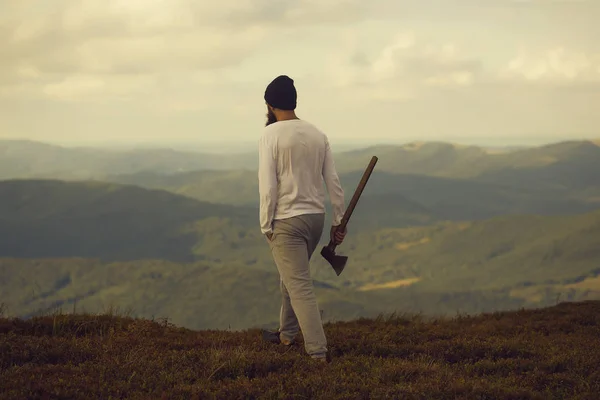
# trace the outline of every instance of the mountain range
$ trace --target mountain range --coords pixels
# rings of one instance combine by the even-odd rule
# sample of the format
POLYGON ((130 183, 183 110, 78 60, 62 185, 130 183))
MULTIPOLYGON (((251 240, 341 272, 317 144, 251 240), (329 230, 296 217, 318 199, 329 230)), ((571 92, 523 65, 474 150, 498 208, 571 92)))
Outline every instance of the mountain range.
MULTIPOLYGON (((442 177, 496 179, 495 173, 525 169, 535 172, 537 168, 552 166, 559 169, 582 165, 588 167, 597 166, 600 152, 600 140, 580 140, 559 142, 536 147, 496 149, 492 150, 482 147, 440 142, 409 143, 402 145, 380 145, 353 150, 336 152, 336 164, 340 173, 364 170, 372 155, 377 155, 380 159, 376 170, 400 174, 415 174, 442 177)), ((112 150, 102 148, 80 147, 65 147, 38 142, 22 140, 0 140, 0 179, 21 178, 104 179, 108 176, 145 172, 165 174, 203 170, 257 169, 257 152, 218 154, 210 152, 185 151, 162 148, 112 150)))
MULTIPOLYGON (((110 305, 133 308, 141 316, 162 315, 171 317, 177 324, 198 329, 276 325, 279 303, 278 275, 258 226, 256 158, 254 154, 218 155, 160 149, 114 150, 87 148, 63 148, 35 142, 1 142, 0 148, 0 237, 0 299, 14 314, 28 317, 55 307, 97 309, 110 305)), ((348 201, 372 154, 380 159, 350 222, 348 239, 337 251, 350 257, 346 270, 339 278, 317 252, 311 264, 321 307, 327 320, 351 319, 395 311, 444 315, 552 305, 558 298, 576 300, 600 298, 600 147, 594 141, 556 143, 534 148, 494 150, 444 143, 414 143, 401 146, 384 146, 336 153, 336 162, 348 201)), ((328 240, 326 230, 321 245, 328 240)))
MULTIPOLYGON (((50 181, 10 181, 0 183, 0 233, 5 240, 0 247, 0 290, 11 311, 26 317, 57 307, 96 310, 109 305, 134 308, 141 316, 167 315, 178 324, 201 329, 276 324, 279 297, 278 276, 263 238, 257 230, 255 209, 201 202, 164 191, 108 184, 50 181)), ((337 277, 329 265, 316 253, 311 267, 326 319, 349 319, 395 311, 425 312, 431 314, 487 311, 551 305, 559 295, 567 299, 590 299, 600 296, 600 213, 595 212, 557 216, 503 216, 484 220, 459 222, 436 220, 422 226, 349 228, 352 233, 338 252, 349 256, 350 260, 342 276, 337 277)))

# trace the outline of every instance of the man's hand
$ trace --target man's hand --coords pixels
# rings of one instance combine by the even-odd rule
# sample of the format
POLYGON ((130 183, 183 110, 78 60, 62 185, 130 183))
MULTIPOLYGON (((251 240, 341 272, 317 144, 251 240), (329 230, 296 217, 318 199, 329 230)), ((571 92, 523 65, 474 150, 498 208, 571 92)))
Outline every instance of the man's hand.
POLYGON ((336 226, 331 226, 330 237, 331 241, 336 245, 340 245, 343 241, 345 237, 347 232, 347 228, 346 228, 342 231, 340 226, 336 226))

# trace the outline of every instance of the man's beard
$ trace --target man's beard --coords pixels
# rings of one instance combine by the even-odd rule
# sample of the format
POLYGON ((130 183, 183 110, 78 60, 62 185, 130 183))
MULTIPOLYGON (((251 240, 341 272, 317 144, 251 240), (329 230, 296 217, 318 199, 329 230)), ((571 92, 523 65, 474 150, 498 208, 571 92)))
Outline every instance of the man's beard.
POLYGON ((275 114, 271 111, 273 110, 268 109, 268 111, 266 115, 267 119, 265 126, 268 126, 276 122, 277 122, 277 120, 275 114))

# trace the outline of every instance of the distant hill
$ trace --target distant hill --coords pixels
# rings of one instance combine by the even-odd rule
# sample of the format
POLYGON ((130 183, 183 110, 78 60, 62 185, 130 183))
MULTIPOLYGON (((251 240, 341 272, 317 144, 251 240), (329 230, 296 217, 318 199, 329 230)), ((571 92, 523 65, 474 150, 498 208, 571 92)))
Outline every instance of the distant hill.
MULTIPOLYGON (((76 182, 15 180, 0 182, 0 233, 5 239, 0 242, 0 256, 37 258, 56 257, 99 258, 108 261, 120 261, 155 258, 180 262, 205 261, 219 264, 254 265, 270 265, 271 261, 258 226, 258 209, 254 206, 241 207, 204 202, 160 190, 124 185, 93 182, 76 182)), ((581 214, 566 213, 559 217, 543 217, 541 212, 534 216, 518 212, 519 201, 527 207, 527 194, 520 198, 513 193, 487 191, 487 196, 469 193, 468 187, 437 187, 437 194, 425 185, 407 183, 401 193, 384 191, 386 180, 374 180, 374 193, 361 199, 350 222, 349 245, 358 246, 356 259, 369 255, 377 247, 376 258, 388 247, 394 247, 381 237, 374 242, 370 237, 379 237, 378 232, 429 229, 436 233, 449 220, 458 221, 448 226, 489 226, 489 244, 495 243, 501 232, 514 236, 514 243, 532 243, 532 237, 518 239, 532 230, 538 233, 540 240, 568 232, 569 227, 585 227, 586 221, 598 220, 598 211, 581 214), (404 196, 406 192, 420 193, 419 203, 404 196), (502 206, 511 202, 516 208, 512 211, 502 206), (484 213, 497 215, 487 220, 484 213), (465 216, 478 217, 468 222, 465 216), (441 198, 446 194, 446 204, 441 198), (489 207, 477 206, 478 202, 489 207)), ((484 238, 475 233, 469 241, 434 254, 428 265, 434 265, 448 256, 458 257, 464 254, 474 255, 483 248, 480 243, 484 238)), ((446 240, 456 240, 472 231, 461 231, 450 227, 446 240)), ((398 262, 393 256, 381 260, 382 265, 398 262)), ((415 253, 416 261, 429 257, 429 253, 415 253)), ((431 238, 432 233, 425 233, 416 239, 431 238)), ((331 214, 327 213, 326 224, 330 224, 331 214)), ((326 230, 321 241, 328 241, 326 230)), ((370 265, 369 270, 377 270, 377 265, 370 265)), ((418 248, 401 254, 412 254, 418 248)))
POLYGON ((411 143, 404 145, 397 145, 377 146, 345 152, 335 158, 336 166, 340 172, 346 172, 364 169, 373 155, 379 156, 377 167, 379 171, 395 173, 440 176, 463 177, 463 174, 456 173, 462 169, 466 169, 490 156, 486 150, 475 146, 459 146, 454 144, 437 142, 426 142, 424 143, 411 143))
POLYGON ((139 186, 154 189, 161 189, 203 201, 236 205, 256 205, 258 201, 258 176, 255 170, 240 169, 227 171, 213 170, 201 170, 169 174, 145 171, 132 174, 118 174, 105 177, 106 181, 139 186))
MULTIPOLYGON (((176 261, 203 260, 219 264, 253 265, 270 262, 270 258, 259 228, 259 215, 257 206, 242 207, 204 202, 158 189, 144 189, 137 186, 96 182, 68 182, 52 180, 0 180, 0 235, 5 238, 0 244, 0 256, 33 258, 64 257, 98 258, 108 261, 120 261, 152 258, 176 261)), ((384 195, 363 201, 352 221, 352 229, 372 229, 389 224, 400 226, 429 223, 434 221, 424 208, 408 200, 401 201, 397 195, 387 200, 384 195)), ((330 224, 331 214, 327 214, 327 223, 330 224)))
POLYGON ((169 173, 205 169, 213 169, 222 170, 243 168, 256 165, 256 155, 252 153, 222 155, 209 153, 177 151, 166 148, 159 149, 109 150, 108 149, 75 147, 71 148, 46 144, 32 141, 16 140, 0 140, 0 179, 25 178, 87 179, 94 178, 100 178, 111 174, 136 173, 142 171, 169 173))
POLYGON ((128 260, 150 258, 162 258, 189 262, 197 257, 193 253, 195 246, 208 240, 194 224, 216 223, 220 220, 233 220, 236 227, 247 228, 256 218, 255 211, 248 209, 202 202, 164 191, 143 189, 138 187, 90 182, 72 182, 29 180, 0 181, 0 235, 3 239, 0 243, 0 255, 16 257, 57 257, 74 256, 118 260, 128 260))
MULTIPOLYGON (((156 260, 104 263, 93 260, 73 259, 40 259, 28 260, 0 259, 2 301, 12 315, 30 317, 59 308, 65 311, 101 312, 116 307, 122 310, 129 310, 141 317, 169 317, 174 323, 194 329, 245 329, 257 326, 277 327, 280 301, 278 272, 251 267, 209 266, 205 263, 179 264, 156 260)), ((314 281, 320 306, 326 321, 336 321, 375 316, 381 313, 423 313, 428 316, 451 316, 458 312, 472 314, 501 310, 512 310, 522 307, 536 307, 552 305, 559 299, 563 301, 580 301, 588 299, 600 299, 600 286, 591 286, 595 278, 590 277, 577 283, 567 282, 550 287, 522 285, 504 289, 479 289, 475 287, 464 290, 393 286, 381 289, 342 288, 318 280, 314 281)))
POLYGON ((522 154, 518 152, 512 155, 538 160, 537 165, 527 165, 523 162, 516 162, 503 168, 498 168, 481 173, 476 179, 484 181, 510 185, 521 188, 533 187, 566 189, 573 190, 582 190, 592 187, 600 187, 600 147, 590 142, 576 143, 565 143, 527 151, 522 154), (519 164, 525 165, 519 168, 519 164))
MULTIPOLYGON (((510 213, 533 213, 547 215, 589 211, 600 204, 600 147, 590 141, 574 141, 529 148, 494 152, 482 148, 445 143, 418 143, 401 146, 381 146, 336 154, 336 163, 346 192, 351 196, 370 158, 375 154, 380 158, 364 196, 395 193, 426 208, 437 217, 453 219, 485 218, 510 213)), ((233 171, 196 171, 180 174, 170 174, 151 172, 105 176, 105 180, 163 189, 205 201, 223 202, 229 204, 257 204, 257 178, 255 169, 233 171)))
POLYGON ((392 173, 411 174, 458 178, 475 178, 485 174, 510 169, 536 168, 549 166, 555 163, 574 163, 587 168, 592 166, 600 167, 600 146, 590 141, 569 141, 509 151, 496 152, 473 146, 461 146, 456 144, 432 142, 409 144, 402 146, 383 146, 367 148, 340 154, 336 159, 336 164, 339 170, 344 172, 364 169, 373 155, 377 155, 380 160, 377 165, 378 170, 392 173))
MULTIPOLYGON (((587 184, 561 185, 551 185, 543 180, 532 182, 527 186, 521 185, 520 176, 517 171, 512 178, 508 177, 504 181, 444 178, 431 176, 396 174, 379 171, 373 172, 364 193, 366 199, 372 196, 384 195, 391 200, 396 196, 405 198, 428 210, 428 214, 436 219, 449 220, 461 220, 484 219, 504 215, 530 214, 547 215, 571 214, 591 211, 600 207, 600 201, 590 201, 593 197, 587 190, 600 190, 600 179, 594 182, 588 175, 595 175, 592 169, 580 171, 579 183, 587 178, 587 184)), ((361 171, 342 174, 341 180, 346 192, 351 196, 362 175, 361 171)), ((551 174, 544 174, 548 180, 552 180, 551 174)))
MULTIPOLYGON (((182 264, 156 260, 104 263, 95 260, 77 259, 43 259, 23 260, 2 258, 0 262, 0 288, 2 295, 0 303, 4 303, 11 315, 27 318, 58 309, 68 312, 101 312, 118 307, 121 311, 131 310, 134 315, 147 318, 169 317, 173 323, 193 329, 245 329, 259 326, 277 327, 280 303, 279 276, 274 268, 267 270, 250 267, 224 266, 211 266, 204 262, 182 264)), ((320 308, 326 321, 349 320, 364 317, 374 317, 382 313, 423 313, 428 316, 452 316, 458 312, 472 314, 501 310, 512 310, 522 307, 540 307, 554 304, 559 296, 564 301, 579 301, 589 299, 600 299, 600 289, 568 289, 566 284, 556 289, 529 295, 519 287, 501 290, 470 288, 465 290, 406 287, 372 290, 339 287, 316 279, 315 284, 320 308)), ((540 290, 537 286, 524 288, 540 290)))
MULTIPOLYGON (((341 173, 364 170, 373 154, 379 157, 377 170, 396 174, 423 175, 452 178, 475 178, 487 175, 491 181, 496 173, 526 169, 547 167, 554 164, 576 165, 586 169, 594 168, 598 170, 600 163, 600 147, 597 141, 568 141, 533 147, 495 150, 481 147, 439 142, 408 143, 404 145, 382 145, 347 151, 336 151, 336 165, 341 173)), ((108 176, 147 173, 168 174, 201 170, 224 170, 241 169, 256 170, 258 161, 256 150, 238 154, 214 154, 208 152, 145 148, 125 150, 110 150, 102 148, 70 148, 29 141, 0 140, 0 179, 23 178, 95 179, 106 180, 108 176)))
MULTIPOLYGON (((57 305, 72 307, 74 302, 94 310, 113 301, 122 306, 134 306, 145 315, 167 314, 177 318, 178 323, 201 327, 233 325, 240 327, 250 322, 272 323, 277 314, 278 276, 267 246, 258 228, 256 209, 206 203, 159 190, 111 184, 46 181, 0 181, 0 283, 1 300, 23 315, 57 305)), ((330 318, 352 318, 371 315, 402 306, 405 310, 444 314, 459 310, 467 312, 551 304, 560 295, 562 299, 585 299, 600 296, 600 287, 595 283, 600 271, 600 211, 560 217, 514 215, 469 222, 421 222, 421 227, 407 221, 404 228, 383 228, 385 220, 400 218, 402 214, 388 215, 385 194, 373 203, 360 203, 363 227, 359 218, 349 226, 349 236, 337 252, 350 257, 346 270, 339 278, 317 252, 312 267, 324 308, 330 318), (367 226, 368 218, 378 218, 379 225, 367 226)), ((419 205, 404 201, 408 216, 430 218, 419 205)), ((326 229, 321 241, 323 246, 328 240, 326 229)))
MULTIPOLYGON (((406 281, 408 287, 417 291, 463 292, 471 289, 486 290, 500 290, 529 287, 529 291, 563 290, 562 285, 583 281, 600 275, 600 210, 594 212, 571 216, 508 216, 473 222, 439 223, 431 226, 396 229, 382 229, 369 235, 357 233, 349 237, 340 251, 351 256, 343 276, 348 285, 355 287, 371 285, 385 289, 385 284, 406 281)), ((316 279, 328 282, 335 281, 335 277, 323 261, 317 260, 316 279)))
MULTIPOLYGON (((363 226, 401 226, 440 219, 459 220, 481 219, 510 214, 528 214, 553 215, 586 212, 600 207, 600 177, 594 178, 599 173, 591 166, 587 169, 576 166, 568 167, 556 165, 545 169, 508 171, 488 179, 458 179, 418 175, 396 174, 381 171, 376 167, 361 198, 358 210, 353 217, 353 222, 363 226), (561 175, 557 173, 558 169, 565 172, 561 175)), ((110 181, 169 191, 203 201, 237 205, 258 206, 258 179, 254 170, 233 170, 229 171, 198 171, 176 174, 141 173, 108 177, 110 181)), ((364 171, 341 173, 340 178, 346 194, 348 203, 364 171)))

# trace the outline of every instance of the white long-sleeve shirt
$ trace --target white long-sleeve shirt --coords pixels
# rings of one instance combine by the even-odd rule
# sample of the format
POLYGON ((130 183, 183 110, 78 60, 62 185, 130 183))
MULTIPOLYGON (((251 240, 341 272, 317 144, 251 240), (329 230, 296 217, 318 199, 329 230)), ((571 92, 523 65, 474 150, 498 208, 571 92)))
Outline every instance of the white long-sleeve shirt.
POLYGON ((332 206, 332 222, 335 226, 340 224, 345 211, 344 192, 341 186, 327 136, 313 125, 303 120, 295 119, 276 122, 267 126, 259 140, 259 167, 258 172, 260 204, 260 227, 263 234, 272 233, 272 224, 274 219, 283 219, 303 214, 318 213, 325 213, 325 192, 323 183, 325 183, 332 206))

